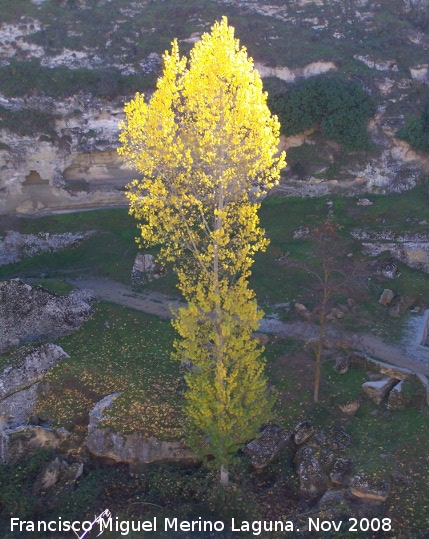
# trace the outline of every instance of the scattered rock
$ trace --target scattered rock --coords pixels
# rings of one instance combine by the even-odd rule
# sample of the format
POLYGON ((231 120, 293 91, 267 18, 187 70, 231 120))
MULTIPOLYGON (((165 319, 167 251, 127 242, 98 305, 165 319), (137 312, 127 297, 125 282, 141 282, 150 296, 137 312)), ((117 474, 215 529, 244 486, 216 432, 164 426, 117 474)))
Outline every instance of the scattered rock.
POLYGON ((354 415, 359 409, 361 405, 361 399, 357 398, 359 399, 354 399, 349 401, 345 404, 339 405, 339 409, 344 413, 348 415, 354 415))
POLYGON ((372 206, 373 204, 373 202, 366 198, 359 198, 357 202, 357 206, 372 206))
POLYGON ((253 440, 246 445, 243 450, 244 454, 250 459, 252 466, 256 469, 261 469, 268 465, 286 444, 291 441, 292 437, 291 433, 285 431, 280 427, 276 425, 270 425, 262 429, 260 437, 253 440))
POLYGON ((311 313, 308 308, 304 305, 300 303, 295 303, 295 309, 297 313, 307 320, 311 317, 311 313))
POLYGON ((343 375, 347 373, 349 369, 350 365, 350 360, 348 356, 337 356, 337 357, 334 364, 334 368, 339 374, 343 375))
POLYGON ((300 490, 303 494, 313 496, 322 494, 327 490, 328 484, 328 479, 323 470, 312 448, 306 445, 298 450, 295 457, 295 466, 300 482, 300 490))
POLYGON ((418 300, 413 296, 402 296, 398 295, 393 298, 390 304, 388 310, 388 316, 392 318, 398 318, 414 305, 418 300))
POLYGON ((315 433, 315 428, 312 422, 308 420, 304 420, 297 425, 296 426, 293 432, 293 439, 296 445, 301 445, 308 441, 315 433))
POLYGON ((370 264, 370 269, 375 273, 383 276, 387 278, 393 279, 397 278, 402 274, 398 271, 398 267, 397 263, 393 257, 389 257, 383 260, 376 260, 370 264))
POLYGON ((353 309, 356 305, 356 304, 355 300, 351 298, 347 298, 346 302, 349 309, 353 310, 353 309))
POLYGON ((146 253, 137 253, 131 273, 131 283, 135 286, 139 286, 159 278, 165 274, 165 269, 156 263, 153 255, 146 253))
POLYGON ((308 227, 301 226, 301 227, 294 231, 293 230, 292 237, 294 239, 299 239, 309 235, 310 233, 310 231, 308 227))
POLYGON ((120 432, 114 432, 108 427, 100 427, 100 423, 105 421, 104 413, 112 408, 114 400, 121 394, 116 393, 107 396, 98 403, 89 414, 88 436, 86 446, 90 453, 96 457, 106 458, 114 462, 120 462, 133 464, 160 461, 178 461, 185 460, 189 461, 195 458, 183 440, 177 441, 162 441, 152 437, 147 437, 138 432, 127 435, 120 432))
POLYGON ((334 307, 327 313, 326 318, 327 321, 333 321, 341 319, 344 317, 344 313, 340 308, 334 307))
POLYGON ((390 305, 394 297, 394 292, 390 289, 384 289, 382 293, 378 302, 381 305, 386 306, 390 305))
POLYGON ((50 489, 59 483, 74 483, 83 474, 83 463, 79 463, 77 462, 70 464, 56 457, 55 459, 44 466, 39 473, 35 483, 33 486, 33 491, 35 494, 39 494, 50 489))
POLYGON ((334 449, 338 451, 344 451, 350 446, 351 442, 351 438, 349 434, 345 430, 343 427, 336 427, 330 435, 328 439, 330 446, 334 449))
POLYGON ((380 405, 392 388, 397 384, 398 380, 393 378, 385 378, 379 381, 373 381, 365 382, 362 386, 363 390, 368 397, 374 402, 378 405, 380 405))
POLYGON ((429 66, 426 62, 426 64, 422 64, 411 67, 410 66, 410 70, 411 78, 416 81, 420 83, 428 83, 429 81, 429 66))
POLYGON ((390 481, 382 481, 366 478, 359 476, 355 476, 351 478, 349 489, 351 494, 365 502, 382 502, 386 501, 390 493, 390 481))

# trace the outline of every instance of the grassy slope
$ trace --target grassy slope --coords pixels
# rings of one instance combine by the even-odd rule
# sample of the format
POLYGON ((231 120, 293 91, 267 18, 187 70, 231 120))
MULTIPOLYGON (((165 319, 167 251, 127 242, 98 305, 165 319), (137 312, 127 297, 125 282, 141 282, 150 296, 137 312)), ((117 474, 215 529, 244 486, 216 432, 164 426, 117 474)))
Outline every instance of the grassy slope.
MULTIPOLYGON (((57 341, 72 356, 51 371, 47 378, 50 389, 39 397, 38 411, 51 417, 56 423, 79 433, 84 433, 88 412, 96 402, 107 394, 119 390, 124 392, 115 405, 115 417, 110 426, 126 432, 136 429, 170 438, 181 436, 179 382, 179 366, 170 360, 173 333, 169 323, 148 315, 107 303, 99 303, 92 319, 77 332, 57 341)), ((337 375, 329 361, 325 363, 319 405, 311 403, 314 358, 303 351, 300 342, 275 340, 266 347, 267 367, 270 380, 280 392, 276 412, 277 420, 287 428, 291 428, 301 419, 312 418, 318 427, 327 431, 342 424, 352 436, 353 444, 344 455, 355 460, 355 470, 382 479, 395 476, 392 493, 384 509, 385 515, 393 518, 397 537, 404 538, 410 529, 418 539, 425 523, 428 476, 425 466, 428 411, 417 401, 414 407, 403 412, 389 412, 366 401, 355 417, 345 419, 338 410, 338 406, 359 395, 367 374, 360 368, 354 366, 346 376, 337 375)), ((120 481, 112 472, 95 475, 95 470, 82 478, 81 489, 59 508, 62 515, 74 513, 93 481, 104 484, 94 501, 109 504, 125 515, 151 516, 154 510, 163 519, 166 510, 128 505, 140 502, 134 486, 145 478, 144 500, 172 509, 172 515, 193 515, 200 510, 223 517, 230 515, 277 519, 281 511, 293 512, 297 485, 288 456, 284 454, 261 477, 249 476, 239 463, 235 475, 237 484, 226 505, 214 488, 215 478, 195 470, 171 466, 145 469, 143 477, 124 474, 124 499, 116 499, 112 485, 120 481), (239 501, 246 492, 247 508, 239 501)), ((41 272, 57 278, 46 283, 60 291, 62 287, 61 277, 82 274, 103 275, 129 283, 129 272, 137 249, 134 242, 135 224, 124 210, 102 210, 18 221, 20 232, 55 232, 93 229, 98 232, 76 249, 37 257, 1 269, 2 278, 20 276, 38 277, 41 272)), ((268 252, 260 255, 256 261, 252 284, 265 308, 275 310, 273 304, 295 299, 309 299, 304 288, 312 283, 300 272, 287 270, 275 260, 283 251, 290 251, 293 258, 311 260, 308 240, 292 240, 291 235, 298 227, 324 220, 327 211, 326 198, 308 199, 269 199, 262 204, 261 221, 272 241, 268 252)), ((333 197, 334 215, 343 227, 342 236, 345 246, 349 241, 347 232, 357 225, 373 230, 405 227, 411 231, 427 230, 420 223, 427 214, 428 195, 424 186, 402 195, 385 197, 371 196, 374 206, 356 207, 356 199, 333 197)), ((397 291, 419 293, 425 302, 429 301, 429 277, 424 273, 409 270, 389 285, 397 291)), ((384 316, 382 308, 376 302, 379 290, 374 287, 369 307, 363 304, 360 313, 367 313, 372 326, 384 316)), ((392 330, 391 320, 386 319, 386 328, 392 330)), ((157 282, 152 287, 166 287, 165 283, 157 282)), ((380 281, 380 289, 388 284, 380 281)))

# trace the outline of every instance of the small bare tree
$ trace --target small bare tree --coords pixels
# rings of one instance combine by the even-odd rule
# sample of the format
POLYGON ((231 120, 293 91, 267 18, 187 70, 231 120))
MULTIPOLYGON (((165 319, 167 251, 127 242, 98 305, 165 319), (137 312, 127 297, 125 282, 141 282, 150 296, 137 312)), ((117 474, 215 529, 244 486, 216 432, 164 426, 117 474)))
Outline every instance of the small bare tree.
POLYGON ((315 265, 304 262, 290 262, 293 266, 301 268, 314 278, 314 283, 312 290, 317 299, 317 304, 314 310, 317 312, 319 328, 318 337, 313 341, 312 346, 315 355, 316 365, 313 397, 315 402, 319 402, 319 391, 321 380, 321 363, 322 355, 325 344, 327 316, 332 307, 333 300, 336 295, 347 292, 354 293, 361 288, 362 279, 357 279, 357 275, 362 275, 364 270, 362 264, 346 254, 344 250, 344 244, 341 240, 339 233, 340 227, 336 222, 330 219, 326 219, 317 227, 312 230, 309 237, 315 244, 312 255, 319 263, 315 265))

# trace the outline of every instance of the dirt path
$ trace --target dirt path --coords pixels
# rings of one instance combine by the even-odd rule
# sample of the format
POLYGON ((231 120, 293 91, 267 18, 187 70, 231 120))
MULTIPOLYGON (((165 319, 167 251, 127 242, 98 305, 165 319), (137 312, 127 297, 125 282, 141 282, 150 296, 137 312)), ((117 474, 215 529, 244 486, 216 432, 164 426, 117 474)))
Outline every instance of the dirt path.
MULTIPOLYGON (((94 277, 85 279, 66 279, 72 284, 81 289, 92 289, 99 298, 165 318, 172 318, 171 310, 186 305, 176 297, 170 296, 157 292, 151 291, 137 292, 130 287, 112 280, 94 277)), ((388 344, 378 337, 370 334, 355 334, 341 330, 336 326, 331 325, 326 328, 326 337, 334 346, 343 347, 349 347, 369 355, 380 360, 421 373, 429 376, 429 366, 423 363, 408 357, 401 349, 388 344)), ((318 337, 318 326, 307 322, 299 322, 286 323, 276 320, 265 318, 261 320, 260 331, 275 334, 281 337, 288 337, 301 340, 312 340, 318 337)))
POLYGON ((168 296, 158 292, 151 291, 137 292, 132 288, 123 284, 109 279, 94 277, 83 279, 67 279, 65 280, 80 289, 92 289, 98 297, 104 300, 108 301, 156 315, 162 318, 172 318, 171 310, 186 305, 176 297, 168 296))

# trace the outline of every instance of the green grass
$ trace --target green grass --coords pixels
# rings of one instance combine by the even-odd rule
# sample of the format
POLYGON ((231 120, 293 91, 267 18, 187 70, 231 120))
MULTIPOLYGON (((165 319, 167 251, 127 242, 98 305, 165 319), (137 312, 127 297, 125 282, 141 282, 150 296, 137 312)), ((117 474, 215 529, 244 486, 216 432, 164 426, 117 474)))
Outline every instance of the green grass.
POLYGON ((135 221, 129 216, 126 209, 115 209, 113 210, 102 210, 58 215, 36 219, 21 219, 18 229, 22 233, 46 232, 55 233, 95 230, 96 232, 77 247, 63 250, 55 253, 45 253, 26 259, 21 262, 0 267, 0 278, 27 277, 38 278, 41 274, 49 278, 88 276, 93 275, 107 277, 130 285, 130 274, 138 248, 134 240, 138 233, 135 221))
MULTIPOLYGON (((317 271, 320 264, 313 250, 315 246, 308 238, 292 239, 293 232, 300 227, 314 227, 325 219, 328 213, 327 199, 332 200, 334 217, 340 227, 338 251, 353 253, 355 259, 360 258, 360 243, 350 237, 350 231, 356 227, 370 231, 391 230, 398 233, 404 231, 423 233, 429 229, 429 224, 419 224, 427 218, 429 199, 426 186, 422 185, 401 195, 367 195, 375 204, 365 207, 356 206, 356 197, 347 198, 336 195, 314 198, 266 198, 259 212, 261 224, 271 241, 266 252, 256 255, 250 284, 255 291, 260 304, 268 312, 274 304, 289 301, 299 301, 313 308, 316 301, 314 294, 315 280, 302 266, 317 271), (290 255, 282 262, 276 260, 286 253, 290 255)), ((123 209, 82 212, 33 219, 20 219, 17 227, 21 233, 53 232, 97 231, 77 247, 54 253, 42 254, 15 264, 0 267, 0 279, 19 277, 38 279, 42 275, 46 278, 59 280, 90 276, 106 277, 129 285, 131 268, 138 249, 134 239, 138 234, 135 220, 123 209)), ((372 330, 389 339, 400 334, 401 321, 395 321, 387 317, 386 309, 378 305, 378 300, 384 288, 392 288, 397 294, 418 296, 423 302, 429 302, 429 275, 398 263, 401 276, 393 281, 385 278, 362 273, 362 289, 357 298, 359 306, 356 316, 348 316, 343 320, 348 329, 372 330), (369 275, 372 281, 365 280, 369 275)), ((169 294, 176 294, 176 277, 170 272, 165 277, 145 285, 145 289, 159 291, 169 294)))
POLYGON ((53 279, 39 278, 37 279, 31 279, 30 282, 32 286, 36 285, 45 288, 50 291, 60 295, 66 295, 70 292, 76 287, 59 279, 53 279))
POLYGON ((148 436, 155 435, 163 439, 178 439, 181 435, 179 397, 176 391, 179 384, 179 362, 174 362, 170 359, 173 337, 173 331, 169 321, 164 321, 147 314, 107 303, 96 304, 94 315, 82 328, 70 335, 57 341, 71 357, 60 362, 46 377, 50 389, 41 395, 37 405, 38 412, 46 414, 59 426, 78 431, 88 421, 88 413, 97 402, 107 395, 121 390, 122 394, 115 402, 112 417, 107 423, 112 429, 126 433, 140 430, 148 436))

